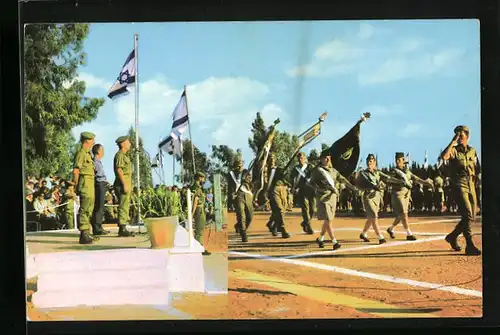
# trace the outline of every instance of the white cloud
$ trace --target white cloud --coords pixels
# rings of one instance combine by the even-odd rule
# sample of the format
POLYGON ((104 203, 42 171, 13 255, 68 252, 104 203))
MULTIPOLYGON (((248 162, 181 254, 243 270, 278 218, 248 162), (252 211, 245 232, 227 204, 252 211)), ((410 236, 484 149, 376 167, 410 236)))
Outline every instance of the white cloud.
POLYGON ((402 137, 410 137, 416 135, 422 128, 423 127, 419 124, 411 123, 409 124, 407 124, 403 129, 398 132, 398 135, 402 137))
POLYGON ((419 37, 407 37, 393 42, 390 38, 386 38, 388 44, 384 49, 371 43, 372 38, 380 35, 380 31, 369 24, 361 23, 358 35, 335 39, 318 46, 313 55, 312 61, 306 64, 300 64, 288 67, 284 72, 291 77, 303 76, 318 77, 330 77, 348 74, 355 75, 361 85, 379 84, 397 81, 409 78, 415 78, 427 76, 441 72, 446 73, 458 68, 464 54, 460 49, 443 46, 432 49, 426 47, 432 44, 419 37))
MULTIPOLYGON (((112 83, 108 81, 88 73, 82 72, 76 77, 76 80, 83 81, 85 82, 86 86, 87 89, 94 88, 101 89, 107 91, 108 91, 112 84, 112 83)), ((63 83, 63 87, 68 88, 75 81, 70 81, 72 82, 67 82, 63 83)))
POLYGON ((372 105, 364 108, 364 112, 370 112, 372 117, 383 116, 391 116, 398 115, 403 113, 403 110, 401 105, 386 106, 376 105, 372 105))

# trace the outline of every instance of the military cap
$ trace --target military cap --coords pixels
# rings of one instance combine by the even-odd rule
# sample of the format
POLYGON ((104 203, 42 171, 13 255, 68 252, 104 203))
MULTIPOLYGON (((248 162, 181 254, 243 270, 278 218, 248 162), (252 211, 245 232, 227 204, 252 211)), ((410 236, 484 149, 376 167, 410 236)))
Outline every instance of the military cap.
POLYGON ((115 142, 117 143, 115 144, 119 144, 127 140, 129 140, 129 136, 121 136, 117 138, 115 142))
POLYGON ((201 178, 201 177, 205 178, 206 177, 204 173, 199 171, 197 173, 196 171, 195 177, 197 178, 201 178))
POLYGON ((320 155, 320 158, 325 158, 323 157, 331 156, 330 152, 327 148, 327 150, 323 150, 320 155))
POLYGON ((459 131, 463 131, 468 134, 470 134, 470 130, 468 126, 462 125, 457 126, 454 130, 454 133, 458 133, 459 131))
POLYGON ((369 154, 368 155, 366 159, 367 161, 372 159, 375 160, 376 160, 376 157, 371 153, 369 154))
POLYGON ((26 188, 25 192, 26 196, 29 195, 33 194, 34 193, 30 188, 26 188))
POLYGON ((403 157, 405 156, 403 152, 396 152, 395 157, 396 160, 401 158, 405 158, 403 157))
POLYGON ((80 135, 81 140, 94 139, 96 135, 94 133, 90 132, 82 132, 80 135))

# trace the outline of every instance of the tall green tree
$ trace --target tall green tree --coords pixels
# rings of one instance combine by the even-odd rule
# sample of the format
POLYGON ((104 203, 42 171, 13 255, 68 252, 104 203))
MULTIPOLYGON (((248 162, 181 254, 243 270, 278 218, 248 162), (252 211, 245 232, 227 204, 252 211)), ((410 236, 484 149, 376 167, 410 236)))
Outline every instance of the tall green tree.
MULTIPOLYGON (((153 186, 152 176, 151 159, 150 155, 145 151, 142 138, 139 135, 139 163, 140 185, 142 189, 148 188, 153 186)), ((128 133, 129 138, 130 136, 131 148, 128 153, 132 162, 133 168, 133 172, 134 188, 136 185, 136 151, 137 153, 136 144, 135 131, 133 127, 130 127, 128 133)))
POLYGON ((227 174, 233 167, 235 163, 236 158, 241 156, 241 150, 239 149, 235 150, 226 145, 221 145, 217 146, 212 144, 211 167, 212 172, 217 173, 227 174))
POLYGON ((181 175, 176 176, 176 180, 181 182, 185 184, 192 184, 194 181, 194 177, 193 170, 194 172, 192 153, 192 148, 194 147, 194 151, 195 163, 196 172, 202 172, 206 174, 210 173, 211 167, 211 163, 209 158, 207 154, 199 150, 196 146, 192 145, 190 139, 186 139, 182 141, 183 148, 182 157, 182 161, 180 157, 176 157, 177 161, 182 163, 182 171, 181 175))
POLYGON ((25 169, 27 174, 42 176, 54 174, 68 175, 71 170, 72 153, 75 141, 70 130, 76 126, 95 119, 99 109, 104 103, 104 98, 92 98, 85 95, 86 87, 84 82, 77 79, 79 67, 85 64, 86 55, 83 49, 84 41, 88 34, 89 24, 33 24, 25 26, 24 55, 24 121, 25 169))
POLYGON ((319 159, 320 155, 316 149, 311 149, 308 156, 308 162, 310 162, 312 164, 317 164, 319 163, 319 159))

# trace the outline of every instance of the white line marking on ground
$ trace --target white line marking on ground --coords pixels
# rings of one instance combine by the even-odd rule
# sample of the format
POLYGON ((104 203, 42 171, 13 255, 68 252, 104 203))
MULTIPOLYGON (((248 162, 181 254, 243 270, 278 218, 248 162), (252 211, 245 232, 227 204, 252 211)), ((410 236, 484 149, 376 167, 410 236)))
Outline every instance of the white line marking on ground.
POLYGON ((339 273, 366 278, 418 287, 433 289, 464 295, 473 296, 482 298, 482 292, 477 290, 465 289, 453 286, 447 286, 440 284, 430 283, 394 277, 392 276, 382 275, 354 270, 328 265, 298 260, 279 258, 255 254, 251 254, 240 252, 232 252, 231 250, 230 254, 266 260, 273 261, 302 266, 339 273))
POLYGON ((206 290, 205 293, 208 294, 214 294, 212 295, 221 294, 226 294, 227 296, 228 292, 227 290, 223 291, 218 291, 206 290))
POLYGON ((404 245, 408 244, 412 244, 429 242, 444 239, 444 234, 440 235, 442 236, 423 239, 412 241, 400 241, 382 244, 370 245, 363 246, 351 248, 333 250, 303 254, 289 256, 281 257, 283 258, 290 259, 301 258, 310 256, 321 255, 326 255, 336 253, 345 252, 350 251, 348 252, 370 249, 391 247, 404 245))

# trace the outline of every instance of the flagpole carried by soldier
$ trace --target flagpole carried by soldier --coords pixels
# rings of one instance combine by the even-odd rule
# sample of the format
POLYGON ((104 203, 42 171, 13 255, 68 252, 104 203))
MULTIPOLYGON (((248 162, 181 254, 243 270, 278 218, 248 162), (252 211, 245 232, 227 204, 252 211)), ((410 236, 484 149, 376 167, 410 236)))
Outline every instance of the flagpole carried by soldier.
POLYGON ((323 223, 320 235, 316 240, 320 248, 324 248, 324 236, 327 232, 332 241, 334 250, 338 249, 342 246, 337 240, 334 234, 333 227, 333 219, 334 221, 337 206, 338 196, 338 190, 336 186, 336 182, 341 182, 351 189, 355 192, 359 190, 353 185, 335 169, 332 167, 331 154, 329 150, 323 150, 320 156, 320 164, 312 171, 310 180, 308 182, 311 187, 315 190, 317 206, 317 211, 318 219, 323 221, 323 223))
POLYGON ((294 199, 301 208, 302 220, 301 225, 305 233, 312 234, 314 233, 311 225, 311 221, 315 214, 316 206, 314 191, 307 183, 307 180, 310 176, 312 169, 308 164, 306 154, 303 152, 299 152, 297 156, 299 164, 295 166, 291 173, 292 192, 294 193, 294 199))
POLYGON ((471 231, 471 223, 474 219, 477 207, 476 186, 475 184, 477 176, 476 165, 478 161, 476 150, 468 144, 470 133, 470 129, 466 126, 457 126, 454 130, 455 135, 450 143, 441 155, 442 159, 449 162, 451 171, 450 180, 453 195, 457 204, 461 219, 452 232, 447 235, 445 239, 455 251, 460 251, 461 249, 457 241, 458 236, 462 233, 466 241, 465 255, 479 255, 482 253, 473 243, 471 231))
POLYGON ((95 174, 94 167, 94 162, 90 152, 94 144, 95 134, 88 132, 82 132, 80 136, 81 147, 75 156, 73 167, 73 184, 76 185, 76 193, 80 199, 80 206, 77 220, 78 228, 80 232, 79 244, 92 244, 93 240, 97 240, 97 237, 93 238, 89 233, 93 211, 95 199, 94 178, 95 174))
POLYGON ((119 149, 114 158, 114 171, 115 175, 114 188, 119 199, 118 216, 118 221, 119 229, 118 236, 125 237, 135 236, 134 234, 126 229, 126 225, 130 222, 130 201, 132 189, 132 163, 129 157, 128 153, 131 147, 131 143, 128 136, 120 136, 115 141, 119 149))
MULTIPOLYGON (((205 200, 206 196, 203 190, 203 186, 206 180, 206 175, 202 172, 199 171, 195 173, 195 180, 191 188, 193 196, 192 216, 194 223, 194 230, 195 238, 203 247, 203 233, 205 226, 206 222, 205 205, 205 200)), ((205 256, 212 255, 209 251, 205 249, 202 254, 205 256)))
POLYGON ((426 185, 433 189, 434 185, 428 180, 423 180, 411 172, 405 161, 405 156, 403 152, 396 152, 395 157, 395 163, 396 165, 391 172, 393 177, 403 181, 403 184, 393 184, 391 198, 392 208, 395 215, 395 219, 392 225, 387 230, 387 232, 393 240, 395 238, 394 229, 401 221, 402 223, 407 235, 406 239, 409 241, 415 241, 416 239, 411 230, 409 225, 408 214, 411 192, 414 182, 420 185, 426 185))
POLYGON ((372 227, 377 235, 380 244, 386 243, 386 240, 380 230, 378 223, 378 215, 382 201, 382 191, 384 187, 381 182, 384 180, 388 183, 399 185, 403 185, 404 182, 388 175, 377 169, 377 160, 373 154, 369 154, 366 159, 367 168, 359 173, 356 183, 357 187, 363 191, 362 198, 367 219, 363 230, 359 237, 365 242, 371 242, 367 237, 368 230, 372 227))

